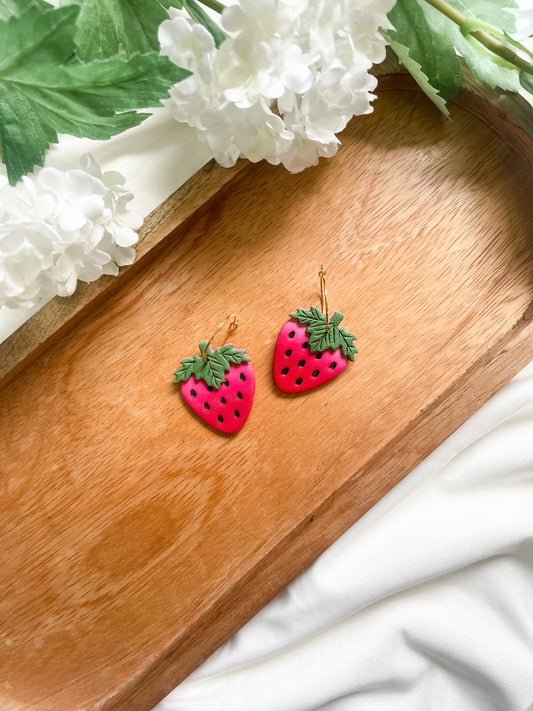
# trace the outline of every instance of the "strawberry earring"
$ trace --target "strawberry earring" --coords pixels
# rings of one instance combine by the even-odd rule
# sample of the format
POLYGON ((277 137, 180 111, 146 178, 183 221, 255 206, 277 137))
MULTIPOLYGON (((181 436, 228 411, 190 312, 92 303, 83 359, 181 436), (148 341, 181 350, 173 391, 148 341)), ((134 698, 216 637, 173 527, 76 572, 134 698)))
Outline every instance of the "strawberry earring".
POLYGON ((210 426, 224 433, 234 433, 242 428, 251 410, 255 388, 255 375, 248 356, 243 349, 234 349, 231 343, 211 350, 211 343, 225 323, 231 319, 229 331, 236 330, 238 322, 235 314, 231 314, 219 325, 211 338, 199 344, 200 353, 181 360, 181 366, 175 373, 175 383, 182 383, 181 388, 184 399, 194 412, 210 426))
POLYGON ((329 318, 325 271, 322 266, 319 275, 320 279, 322 311, 312 305, 309 310, 299 308, 283 326, 279 334, 275 349, 273 367, 275 383, 285 393, 298 393, 316 388, 338 376, 345 368, 349 358, 352 362, 357 351, 354 344, 355 336, 339 325, 343 318, 342 314, 336 310, 329 318))

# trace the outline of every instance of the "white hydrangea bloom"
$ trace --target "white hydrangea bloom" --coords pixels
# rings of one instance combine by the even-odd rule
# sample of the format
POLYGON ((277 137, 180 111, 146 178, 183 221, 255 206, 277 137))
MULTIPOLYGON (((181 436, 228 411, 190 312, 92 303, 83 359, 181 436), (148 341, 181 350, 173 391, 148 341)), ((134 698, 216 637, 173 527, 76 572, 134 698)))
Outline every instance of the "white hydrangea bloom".
POLYGON ((370 113, 376 79, 368 73, 372 64, 384 60, 386 43, 379 30, 391 27, 386 16, 396 0, 242 0, 224 9, 221 23, 228 37, 218 49, 206 29, 194 23, 181 12, 174 9, 170 19, 162 23, 159 34, 162 52, 178 65, 193 72, 186 80, 175 85, 171 91, 172 107, 175 118, 197 129, 199 138, 208 143, 216 160, 224 166, 232 166, 240 156, 254 161, 264 159, 275 164, 280 162, 294 173, 317 163, 319 158, 335 155, 339 142, 336 133, 342 131, 352 116, 370 113))
POLYGON ((9 186, 3 172, 0 176, 0 304, 13 308, 30 307, 55 295, 70 296, 75 291, 78 281, 92 282, 104 274, 117 274, 119 266, 132 263, 135 256, 132 246, 138 239, 135 231, 142 223, 142 219, 127 206, 133 195, 123 188, 124 178, 120 173, 112 172, 103 173, 92 157, 84 156, 81 161, 81 168, 65 171, 49 167, 38 168, 29 176, 25 176, 14 186, 9 186))

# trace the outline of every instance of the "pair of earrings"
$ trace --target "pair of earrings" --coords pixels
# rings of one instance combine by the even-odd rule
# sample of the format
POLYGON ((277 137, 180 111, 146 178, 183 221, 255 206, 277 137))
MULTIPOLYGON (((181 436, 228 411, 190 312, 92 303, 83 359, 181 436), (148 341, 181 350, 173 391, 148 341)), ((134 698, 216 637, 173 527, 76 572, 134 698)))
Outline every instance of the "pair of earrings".
MULTIPOLYGON (((281 391, 292 394, 311 390, 329 381, 340 374, 357 352, 354 344, 355 336, 339 325, 344 316, 337 310, 329 317, 326 283, 326 273, 322 267, 319 273, 322 311, 313 305, 309 309, 297 308, 280 330, 275 349, 273 363, 274 380, 281 391)), ((180 383, 183 396, 186 402, 199 417, 212 427, 224 433, 234 433, 242 428, 251 410, 255 389, 255 376, 249 357, 243 349, 235 349, 231 343, 212 349, 211 344, 223 325, 230 320, 229 331, 236 330, 238 322, 235 314, 231 314, 220 324, 210 339, 199 344, 200 353, 182 360, 181 366, 175 373, 175 383, 180 383)))

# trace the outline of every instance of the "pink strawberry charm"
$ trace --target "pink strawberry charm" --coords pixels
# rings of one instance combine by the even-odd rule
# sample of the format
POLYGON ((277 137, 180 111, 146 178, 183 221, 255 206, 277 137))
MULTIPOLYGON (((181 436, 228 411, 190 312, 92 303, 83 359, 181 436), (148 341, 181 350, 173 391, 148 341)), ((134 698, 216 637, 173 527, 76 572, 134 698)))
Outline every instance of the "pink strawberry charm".
POLYGON ((282 392, 297 393, 314 389, 336 377, 344 370, 349 360, 353 361, 357 350, 354 344, 355 336, 339 325, 344 316, 337 310, 330 318, 312 305, 309 310, 299 308, 284 325, 281 330, 275 348, 273 368, 275 382, 282 392))
POLYGON ((242 428, 250 413, 255 390, 255 378, 253 369, 250 363, 250 357, 241 349, 234 349, 232 344, 227 344, 212 350, 209 345, 209 341, 202 341, 199 345, 200 353, 182 360, 181 366, 175 373, 175 383, 181 382, 181 388, 184 399, 194 412, 210 426, 224 433, 234 433, 242 428))

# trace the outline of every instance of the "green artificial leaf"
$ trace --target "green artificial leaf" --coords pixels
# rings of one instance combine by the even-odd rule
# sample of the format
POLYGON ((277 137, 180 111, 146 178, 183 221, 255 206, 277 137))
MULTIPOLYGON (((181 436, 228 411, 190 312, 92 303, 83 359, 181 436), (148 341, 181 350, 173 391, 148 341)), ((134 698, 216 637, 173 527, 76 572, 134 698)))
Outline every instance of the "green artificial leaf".
POLYGON ((220 27, 216 24, 196 1, 197 0, 182 0, 181 5, 195 22, 202 24, 212 34, 216 47, 218 48, 226 38, 226 35, 220 27))
POLYGON ((390 31, 392 39, 408 49, 410 58, 419 65, 431 85, 445 100, 456 97, 464 81, 462 71, 453 45, 448 38, 448 33, 454 24, 423 0, 398 0, 388 16, 396 31, 390 31))
POLYGON ((522 71, 519 76, 521 86, 525 89, 530 93, 533 94, 533 75, 526 72, 522 71))
POLYGON ((79 8, 72 6, 44 11, 34 4, 19 16, 0 23, 0 144, 10 183, 14 184, 22 175, 31 171, 35 165, 43 165, 45 152, 51 142, 57 142, 57 133, 68 133, 78 137, 106 139, 139 123, 150 114, 137 113, 136 108, 157 106, 173 84, 189 74, 155 52, 135 55, 128 58, 122 55, 86 63, 72 59, 75 24, 79 8))
POLYGON ((309 310, 298 308, 296 312, 289 315, 299 322, 306 325, 306 331, 308 337, 309 353, 322 352, 329 349, 334 350, 341 348, 343 354, 353 361, 357 350, 354 345, 355 336, 339 325, 343 319, 343 315, 337 311, 326 322, 326 315, 316 307, 311 306, 309 310))
POLYGON ((503 31, 513 35, 516 29, 515 13, 510 10, 518 8, 518 4, 513 0, 447 0, 447 2, 468 17, 474 17, 503 31))
POLYGON ((159 52, 158 29, 161 22, 168 18, 167 7, 172 3, 167 0, 69 0, 68 4, 76 4, 80 6, 74 38, 76 46, 76 54, 79 58, 87 61, 97 58, 105 58, 124 53, 129 56, 134 54, 155 51, 159 52))
POLYGON ((218 390, 225 381, 225 375, 230 369, 232 365, 238 365, 251 360, 244 350, 234 348, 232 344, 227 344, 213 351, 208 345, 208 341, 202 341, 199 345, 200 354, 185 358, 181 362, 181 367, 175 373, 174 383, 185 382, 193 375, 197 381, 202 380, 209 386, 218 390), (204 351, 207 357, 203 358, 204 351))
MULTIPOLYGON (((449 21, 451 38, 455 48, 464 59, 477 79, 486 83, 491 87, 515 92, 519 90, 520 83, 518 70, 503 65, 502 61, 497 57, 491 54, 478 42, 474 39, 467 39, 462 33, 459 27, 449 21)), ((517 7, 513 0, 469 0, 465 3, 461 0, 448 0, 450 4, 468 18, 473 18, 493 26, 504 32, 511 34, 516 30, 515 16, 506 8, 517 7)))
POLYGON ((33 6, 39 7, 43 10, 53 10, 53 6, 46 2, 46 0, 0 0, 0 20, 3 21, 8 19, 13 16, 19 16, 25 12, 29 8, 33 6))
MULTIPOLYGON (((400 55, 405 52, 400 48, 399 58, 435 104, 440 99, 448 100, 455 97, 464 82, 464 77, 457 55, 461 54, 476 78, 494 88, 517 91, 519 84, 518 72, 491 54, 478 42, 470 36, 466 38, 462 33, 460 27, 424 0, 399 0, 388 16, 396 30, 384 32, 388 39, 406 48, 410 59, 415 62, 415 66, 408 65, 400 55), (426 76, 433 92, 420 84, 420 72, 426 76)), ((448 0, 448 4, 467 18, 467 22, 472 22, 472 27, 486 23, 510 34, 516 29, 513 14, 507 9, 516 6, 513 0, 448 0)))
POLYGON ((390 32, 382 31, 383 36, 389 41, 391 47, 400 62, 409 72, 413 77, 419 86, 429 98, 443 114, 449 117, 449 113, 444 99, 429 81, 427 76, 422 70, 420 64, 410 56, 408 48, 393 39, 390 32))

